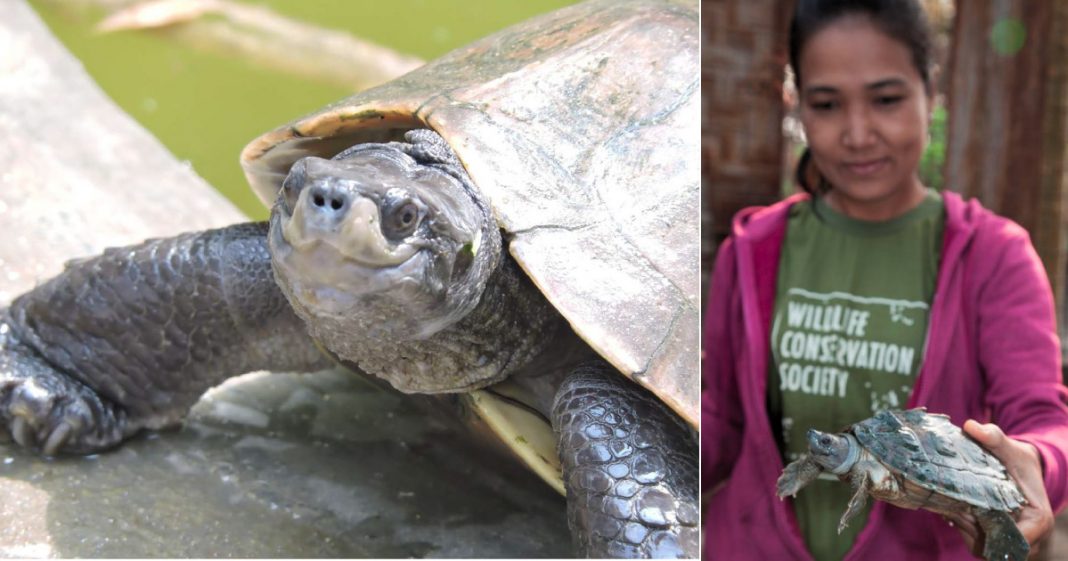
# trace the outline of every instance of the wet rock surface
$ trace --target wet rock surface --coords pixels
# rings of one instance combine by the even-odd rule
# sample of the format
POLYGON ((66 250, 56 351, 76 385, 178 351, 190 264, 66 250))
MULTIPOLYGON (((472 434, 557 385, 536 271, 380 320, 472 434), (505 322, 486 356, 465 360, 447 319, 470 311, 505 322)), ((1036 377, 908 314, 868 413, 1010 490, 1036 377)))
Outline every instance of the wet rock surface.
POLYGON ((450 426, 437 421, 403 397, 384 392, 346 371, 326 371, 312 374, 254 374, 235 379, 212 391, 195 407, 186 425, 179 430, 144 435, 113 451, 84 458, 41 459, 8 445, 0 447, 0 556, 259 557, 565 557, 571 555, 562 499, 535 477, 507 459, 487 452, 450 426))

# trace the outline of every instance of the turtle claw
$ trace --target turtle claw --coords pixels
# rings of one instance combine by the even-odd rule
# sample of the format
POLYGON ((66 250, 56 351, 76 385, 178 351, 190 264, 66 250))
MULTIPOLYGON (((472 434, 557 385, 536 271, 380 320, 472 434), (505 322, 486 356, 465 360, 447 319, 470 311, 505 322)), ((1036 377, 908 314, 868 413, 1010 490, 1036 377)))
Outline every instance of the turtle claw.
POLYGON ((11 435, 16 443, 25 448, 32 448, 35 443, 35 438, 29 424, 23 416, 15 415, 10 425, 11 435))
POLYGON ((10 438, 21 447, 52 456, 62 452, 87 453, 98 451, 116 444, 124 438, 129 430, 125 412, 104 400, 86 385, 59 371, 14 341, 0 337, 0 433, 10 433, 10 438))
MULTIPOLYGON (((21 447, 38 451, 43 455, 54 456, 64 452, 82 453, 98 451, 118 443, 124 437, 125 415, 100 399, 87 388, 77 386, 73 388, 61 388, 64 392, 58 396, 50 391, 44 391, 39 387, 33 387, 28 391, 18 387, 8 393, 6 403, 0 398, 0 428, 5 418, 10 437, 21 447), (78 390, 70 393, 65 392, 71 389, 78 390)), ((31 380, 27 385, 34 386, 31 380)))
MULTIPOLYGON (((15 414, 10 426, 11 436, 16 443, 25 448, 31 449, 36 447, 38 442, 37 435, 31 420, 20 414, 15 414)), ((46 440, 44 446, 40 449, 45 456, 53 456, 57 454, 76 432, 72 423, 67 421, 62 421, 51 433, 46 440)))
POLYGON ((42 451, 47 456, 55 456, 71 438, 75 431, 74 427, 69 423, 64 421, 54 430, 47 440, 42 451))

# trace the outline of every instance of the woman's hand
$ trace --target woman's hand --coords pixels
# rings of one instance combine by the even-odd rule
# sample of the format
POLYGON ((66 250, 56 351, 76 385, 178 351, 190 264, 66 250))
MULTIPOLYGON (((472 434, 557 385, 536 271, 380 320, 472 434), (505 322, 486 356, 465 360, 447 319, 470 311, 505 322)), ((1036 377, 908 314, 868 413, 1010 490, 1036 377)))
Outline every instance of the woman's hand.
MULTIPOLYGON (((1033 445, 1007 437, 996 424, 982 424, 969 419, 963 426, 964 432, 997 457, 1005 466, 1011 477, 1016 480, 1028 503, 1022 507, 1016 519, 1018 528, 1031 547, 1029 557, 1034 558, 1038 552, 1039 546, 1053 531, 1054 518, 1044 485, 1041 461, 1037 450, 1033 445)), ((975 556, 981 557, 984 543, 983 532, 972 514, 963 513, 943 516, 954 526, 960 530, 965 541, 975 556)))

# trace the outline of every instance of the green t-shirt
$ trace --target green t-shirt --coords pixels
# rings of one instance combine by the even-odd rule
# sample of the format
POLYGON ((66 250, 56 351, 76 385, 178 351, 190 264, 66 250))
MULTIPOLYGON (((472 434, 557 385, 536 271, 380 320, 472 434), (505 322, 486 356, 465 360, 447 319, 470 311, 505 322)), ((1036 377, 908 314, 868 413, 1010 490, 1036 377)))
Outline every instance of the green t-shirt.
MULTIPOLYGON (((943 202, 939 194, 931 189, 922 203, 902 216, 881 223, 853 219, 832 210, 822 199, 795 204, 790 210, 779 270, 771 342, 768 393, 769 413, 773 427, 781 427, 779 446, 787 463, 807 452, 807 429, 836 432, 883 409, 905 408, 923 358, 930 306, 934 292, 944 224, 943 202)), ((852 494, 849 486, 826 474, 798 493, 793 504, 805 543, 818 561, 842 560, 866 522, 871 505, 838 536, 837 523, 852 494)))

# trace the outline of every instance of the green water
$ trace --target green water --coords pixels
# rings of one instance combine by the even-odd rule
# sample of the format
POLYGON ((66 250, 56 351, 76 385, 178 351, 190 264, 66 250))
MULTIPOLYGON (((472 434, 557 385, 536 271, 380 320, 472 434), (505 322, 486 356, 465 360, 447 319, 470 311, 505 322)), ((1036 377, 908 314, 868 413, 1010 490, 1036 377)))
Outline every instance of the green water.
MULTIPOLYGON (((95 33, 92 28, 102 17, 102 13, 84 13, 56 0, 33 0, 29 1, 63 43, 81 60, 90 74, 119 105, 161 140, 179 159, 190 162, 194 170, 251 217, 262 219, 268 214, 248 188, 236 159, 241 149, 252 137, 352 93, 348 90, 250 66, 241 60, 193 51, 172 40, 142 32, 95 33)), ((428 60, 509 25, 568 4, 574 0, 540 0, 536 2, 516 2, 456 0, 395 0, 388 2, 340 0, 291 1, 269 0, 247 3, 267 6, 287 16, 320 26, 346 30, 362 38, 428 60)))

